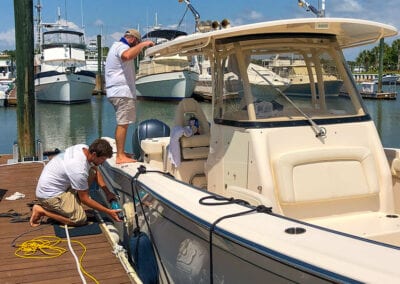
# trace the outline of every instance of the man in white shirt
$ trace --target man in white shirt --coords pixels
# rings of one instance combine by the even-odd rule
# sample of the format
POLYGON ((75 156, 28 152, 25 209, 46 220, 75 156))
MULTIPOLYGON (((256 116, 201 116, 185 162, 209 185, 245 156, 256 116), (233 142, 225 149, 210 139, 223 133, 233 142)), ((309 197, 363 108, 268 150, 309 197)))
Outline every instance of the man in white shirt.
POLYGON ((98 184, 104 191, 108 200, 115 198, 114 194, 108 190, 97 166, 102 164, 106 159, 112 157, 113 153, 111 145, 105 139, 97 139, 89 146, 81 144, 70 147, 50 160, 41 173, 36 190, 36 196, 39 202, 33 206, 30 221, 30 225, 33 227, 40 225, 40 221, 43 216, 51 218, 63 224, 77 226, 86 224, 87 219, 85 211, 82 204, 99 211, 106 213, 113 219, 117 221, 121 221, 117 215, 120 210, 116 210, 105 207, 91 198, 89 194, 89 189, 90 183, 96 180, 98 184))
POLYGON ((107 97, 115 109, 117 124, 115 132, 116 148, 117 146, 116 161, 117 164, 135 162, 137 161, 125 153, 125 142, 129 124, 136 122, 136 102, 135 71, 133 61, 145 47, 153 46, 155 44, 151 41, 141 41, 141 35, 136 29, 129 29, 118 42, 114 42, 108 53, 105 66, 105 77, 107 97))

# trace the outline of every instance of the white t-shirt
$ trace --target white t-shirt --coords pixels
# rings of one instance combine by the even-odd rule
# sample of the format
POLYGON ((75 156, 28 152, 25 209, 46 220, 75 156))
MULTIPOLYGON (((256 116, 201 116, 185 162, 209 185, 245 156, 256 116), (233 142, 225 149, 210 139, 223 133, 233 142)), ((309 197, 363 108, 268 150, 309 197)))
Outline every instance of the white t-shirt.
POLYGON ((86 190, 89 188, 88 181, 88 177, 91 166, 87 159, 87 158, 83 151, 83 148, 88 148, 88 146, 83 144, 79 144, 70 147, 52 159, 50 161, 45 167, 39 179, 36 191, 36 196, 40 198, 49 198, 57 196, 66 191, 70 187, 76 190, 86 190))
POLYGON ((123 52, 130 48, 128 45, 122 42, 114 42, 110 49, 106 60, 105 69, 105 77, 107 92, 107 97, 121 97, 136 98, 135 77, 136 77, 134 65, 133 60, 123 61, 121 58, 123 52))

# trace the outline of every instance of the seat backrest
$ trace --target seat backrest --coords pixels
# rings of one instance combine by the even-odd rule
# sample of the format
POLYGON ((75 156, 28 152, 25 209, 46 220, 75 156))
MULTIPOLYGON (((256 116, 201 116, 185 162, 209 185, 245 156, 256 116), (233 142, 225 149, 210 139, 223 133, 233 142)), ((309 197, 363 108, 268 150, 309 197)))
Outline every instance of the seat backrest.
POLYGON ((170 127, 162 121, 155 119, 148 119, 150 120, 145 120, 139 123, 136 129, 132 139, 133 151, 135 155, 139 161, 143 161, 143 156, 144 154, 140 146, 140 144, 143 139, 161 137, 170 137, 170 127))
POLYGON ((284 215, 301 219, 305 218, 325 216, 335 214, 348 214, 352 212, 385 209, 380 203, 379 179, 376 167, 376 162, 372 152, 367 147, 341 147, 333 148, 325 147, 320 149, 302 150, 287 153, 282 155, 274 161, 275 179, 279 203, 284 215))
POLYGON ((207 119, 201 107, 195 99, 191 98, 185 98, 180 101, 177 107, 175 115, 175 125, 183 127, 189 125, 189 120, 193 115, 198 119, 199 125, 199 131, 201 135, 204 134, 209 135, 210 131, 210 127, 207 119))

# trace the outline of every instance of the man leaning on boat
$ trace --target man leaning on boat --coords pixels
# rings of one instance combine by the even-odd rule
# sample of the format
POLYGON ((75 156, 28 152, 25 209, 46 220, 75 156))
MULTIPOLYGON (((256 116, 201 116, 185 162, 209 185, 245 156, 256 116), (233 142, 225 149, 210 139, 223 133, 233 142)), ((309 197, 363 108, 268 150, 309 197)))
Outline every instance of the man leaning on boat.
POLYGON ((89 189, 90 183, 96 181, 103 190, 108 200, 115 198, 114 194, 108 190, 100 173, 97 169, 106 159, 112 157, 113 153, 111 145, 105 139, 97 139, 89 146, 82 144, 75 145, 68 148, 63 152, 54 157, 45 167, 39 179, 36 191, 38 203, 33 206, 30 221, 30 225, 33 227, 40 225, 42 217, 46 216, 63 224, 77 226, 86 224, 87 220, 87 216, 82 204, 107 214, 116 221, 121 221, 118 216, 119 210, 109 209, 89 197, 89 189))
POLYGON ((154 46, 153 42, 149 40, 145 41, 141 41, 141 35, 136 29, 129 29, 118 42, 114 42, 110 49, 106 60, 105 69, 105 76, 107 97, 115 109, 117 124, 115 132, 115 137, 117 150, 116 159, 116 164, 124 163, 137 162, 133 158, 126 154, 124 150, 126 137, 129 124, 136 122, 136 92, 135 79, 136 75, 133 63, 133 59, 135 59, 145 47, 154 46))

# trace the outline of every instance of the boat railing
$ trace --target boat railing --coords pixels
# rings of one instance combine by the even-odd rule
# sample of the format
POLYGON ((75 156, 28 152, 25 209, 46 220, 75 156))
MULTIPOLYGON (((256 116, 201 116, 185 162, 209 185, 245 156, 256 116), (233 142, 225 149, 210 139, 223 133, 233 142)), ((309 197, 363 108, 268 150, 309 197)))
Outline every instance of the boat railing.
POLYGON ((43 49, 54 48, 61 48, 68 47, 81 49, 85 49, 86 47, 86 45, 85 44, 77 43, 49 43, 47 44, 43 44, 42 47, 43 49))

